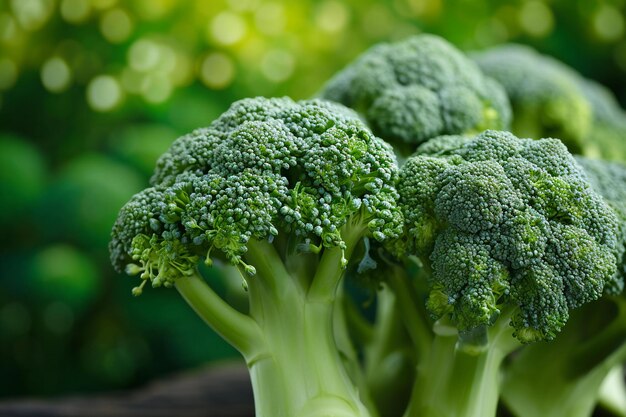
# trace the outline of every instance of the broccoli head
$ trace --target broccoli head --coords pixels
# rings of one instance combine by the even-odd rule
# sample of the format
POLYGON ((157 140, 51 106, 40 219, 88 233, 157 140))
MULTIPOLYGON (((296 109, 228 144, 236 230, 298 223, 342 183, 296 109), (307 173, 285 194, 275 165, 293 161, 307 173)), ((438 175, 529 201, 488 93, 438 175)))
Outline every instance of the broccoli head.
POLYGON ((419 35, 397 43, 376 45, 339 73, 327 84, 321 94, 325 98, 345 104, 361 113, 377 135, 398 145, 404 145, 411 153, 415 146, 433 137, 446 134, 476 133, 488 128, 505 129, 509 126, 510 112, 509 103, 501 86, 491 79, 483 75, 474 63, 444 39, 431 35, 419 35))
POLYGON ((517 339, 523 342, 552 339, 567 321, 569 310, 600 297, 614 277, 617 220, 613 211, 591 187, 581 169, 559 140, 551 139, 519 139, 507 132, 487 131, 475 137, 446 138, 437 145, 438 137, 420 147, 402 168, 398 186, 407 230, 407 252, 419 255, 432 269, 431 289, 427 305, 436 317, 449 316, 462 333, 491 325, 503 309, 513 310, 512 323, 517 339))
POLYGON ((200 257, 210 264, 213 256, 221 257, 253 274, 255 270, 242 259, 250 239, 271 241, 281 233, 292 234, 298 243, 318 247, 346 247, 342 229, 348 222, 354 223, 366 234, 380 241, 397 234, 401 227, 400 215, 395 203, 397 194, 393 186, 396 175, 395 159, 389 146, 372 135, 352 111, 336 104, 315 100, 296 103, 286 98, 269 99, 258 98, 239 101, 207 128, 198 130, 177 140, 159 160, 149 188, 134 196, 122 210, 114 227, 110 246, 113 265, 119 270, 136 273, 156 286, 173 284, 174 280, 194 269, 200 257))
POLYGON ((177 139, 157 163, 151 186, 136 195, 123 207, 113 228, 110 250, 113 266, 143 280, 132 292, 138 296, 147 282, 154 286, 174 286, 196 312, 242 354, 249 366, 258 416, 302 416, 333 415, 370 417, 358 390, 348 376, 334 340, 333 313, 339 286, 353 251, 364 238, 382 242, 402 234, 403 224, 396 187, 398 171, 392 147, 373 135, 353 111, 335 103, 318 100, 295 102, 287 98, 240 100, 207 127, 177 139), (234 265, 241 272, 250 310, 243 314, 223 300, 200 276, 197 266, 201 261, 210 266, 215 259, 234 265))
POLYGON ((578 75, 571 69, 553 58, 540 54, 531 48, 526 46, 512 44, 500 46, 472 55, 484 73, 498 81, 505 89, 513 109, 512 132, 521 137, 552 137, 561 139, 572 153, 580 153, 584 146, 584 142, 591 126, 591 108, 577 82, 578 75))

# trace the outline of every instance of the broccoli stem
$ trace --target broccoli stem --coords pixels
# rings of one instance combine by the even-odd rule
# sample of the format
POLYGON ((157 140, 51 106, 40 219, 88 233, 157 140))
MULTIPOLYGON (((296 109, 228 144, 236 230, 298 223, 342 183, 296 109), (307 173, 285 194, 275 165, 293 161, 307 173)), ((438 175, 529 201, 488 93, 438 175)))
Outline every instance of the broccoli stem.
POLYGON ((411 401, 405 413, 405 417, 486 417, 495 416, 499 397, 500 377, 500 366, 503 359, 519 345, 513 337, 508 317, 502 317, 488 331, 489 341, 487 346, 479 351, 459 348, 457 329, 439 324, 435 325, 435 335, 427 357, 418 370, 418 377, 414 386, 411 401))
POLYGON ((502 396, 505 403, 517 416, 524 417, 538 416, 555 417, 565 415, 573 417, 587 417, 591 415, 597 402, 602 383, 611 370, 626 359, 626 303, 620 298, 606 297, 575 311, 563 331, 554 341, 534 344, 525 348, 509 366, 503 383, 502 396))
POLYGON ((415 359, 410 339, 404 326, 402 314, 397 304, 397 296, 384 284, 378 292, 377 298, 376 317, 373 328, 373 335, 364 347, 364 369, 368 389, 378 410, 384 410, 384 417, 400 417, 403 413, 411 393, 411 386, 415 376, 415 359))
POLYGON ((395 265, 391 267, 391 272, 388 276, 388 284, 396 295, 399 308, 403 316, 405 326, 414 346, 415 352, 418 359, 423 358, 429 350, 433 335, 424 306, 425 302, 421 300, 414 287, 408 275, 406 268, 395 265))
POLYGON ((260 339, 260 329, 256 322, 246 315, 239 312, 224 301, 204 280, 196 269, 192 275, 176 280, 175 287, 186 301, 201 318, 231 345, 241 352, 252 350, 254 346, 254 341, 260 339))
POLYGON ((274 285, 278 279, 267 275, 272 273, 268 267, 272 263, 279 274, 286 270, 272 246, 263 242, 256 242, 249 247, 246 259, 257 267, 257 275, 247 280, 251 299, 251 315, 261 328, 262 339, 258 345, 263 347, 250 353, 243 352, 251 374, 257 417, 367 417, 371 415, 361 401, 357 389, 344 368, 333 333, 333 312, 339 283, 343 275, 340 263, 342 252, 340 248, 325 248, 310 289, 303 289, 300 281, 295 277, 281 281, 280 286, 274 285), (320 280, 320 285, 314 286, 320 280))

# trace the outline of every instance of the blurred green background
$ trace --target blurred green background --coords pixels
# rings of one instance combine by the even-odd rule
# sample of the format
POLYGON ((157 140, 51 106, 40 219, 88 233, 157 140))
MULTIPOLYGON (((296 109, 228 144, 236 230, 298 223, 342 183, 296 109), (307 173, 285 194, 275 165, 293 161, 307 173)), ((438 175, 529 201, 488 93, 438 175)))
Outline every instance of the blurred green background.
POLYGON ((310 97, 337 70, 374 43, 422 32, 439 33, 466 51, 511 41, 525 43, 556 57, 611 88, 624 105, 626 97, 626 0, 554 0, 550 1, 440 0, 299 0, 0 0, 0 309, 0 397, 56 395, 133 387, 156 376, 237 356, 193 314, 174 291, 154 290, 137 299, 131 296, 132 279, 114 273, 108 262, 107 244, 112 223, 125 200, 146 186, 155 160, 177 136, 209 123, 235 100, 249 96, 289 95, 296 99, 310 97))

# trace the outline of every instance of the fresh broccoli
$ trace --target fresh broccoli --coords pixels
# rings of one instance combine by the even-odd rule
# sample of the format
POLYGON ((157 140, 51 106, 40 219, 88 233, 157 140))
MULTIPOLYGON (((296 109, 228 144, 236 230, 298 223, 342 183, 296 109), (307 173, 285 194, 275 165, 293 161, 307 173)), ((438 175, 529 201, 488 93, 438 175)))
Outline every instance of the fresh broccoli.
POLYGON ((614 95, 605 87, 594 81, 580 77, 578 78, 579 86, 590 104, 592 112, 592 126, 588 135, 585 141, 585 154, 591 157, 599 157, 608 160, 613 160, 626 162, 626 114, 617 101, 614 95))
POLYGON ((602 195, 615 212, 619 220, 618 242, 615 251, 618 266, 614 277, 608 281, 606 291, 613 295, 606 296, 575 311, 559 337, 551 342, 529 346, 514 358, 507 370, 503 385, 502 396, 507 406, 519 417, 543 416, 556 417, 565 415, 575 417, 590 417, 598 401, 600 386, 611 370, 621 365, 626 358, 626 295, 620 294, 623 290, 626 263, 624 257, 626 241, 626 167, 619 164, 577 157, 577 161, 584 169, 594 189, 602 195))
POLYGON ((433 343, 429 354, 419 366, 419 374, 406 416, 494 416, 498 400, 500 364, 505 356, 520 345, 554 339, 568 320, 571 311, 599 298, 606 292, 613 292, 624 279, 615 277, 618 221, 614 212, 592 188, 585 174, 561 142, 554 139, 520 139, 507 132, 487 131, 475 137, 444 137, 422 145, 401 170, 397 188, 400 195, 399 204, 404 214, 406 235, 400 245, 390 245, 400 256, 417 255, 430 275, 430 287, 426 304, 435 319, 433 343))
POLYGON ((429 139, 444 134, 478 133, 486 129, 506 129, 510 120, 510 107, 504 91, 494 80, 484 76, 473 62, 445 40, 434 35, 419 35, 397 43, 376 45, 339 73, 327 84, 321 93, 322 97, 345 104, 359 112, 367 121, 375 134, 392 143, 402 153, 411 154, 416 146, 429 139))
POLYGON ((571 69, 553 58, 540 54, 531 48, 526 46, 512 44, 499 46, 472 56, 484 73, 498 81, 505 89, 510 100, 513 111, 512 132, 521 137, 552 137, 561 139, 572 153, 581 153, 585 146, 585 140, 591 128, 592 116, 591 108, 577 81, 578 75, 571 69))
POLYGON ((243 355, 251 373, 257 415, 270 417, 371 416, 365 405, 367 393, 358 391, 344 369, 333 335, 332 318, 338 287, 355 247, 366 237, 379 241, 397 237, 402 231, 402 217, 397 202, 395 157, 389 145, 372 135, 354 112, 340 105, 318 100, 295 102, 287 98, 241 100, 209 125, 177 140, 158 161, 151 186, 133 197, 122 209, 112 231, 111 260, 117 270, 140 276, 141 282, 132 292, 140 295, 145 285, 175 287, 197 313, 243 355), (213 264, 214 259, 239 267, 249 296, 249 314, 240 313, 221 299, 198 274, 198 263, 213 264))

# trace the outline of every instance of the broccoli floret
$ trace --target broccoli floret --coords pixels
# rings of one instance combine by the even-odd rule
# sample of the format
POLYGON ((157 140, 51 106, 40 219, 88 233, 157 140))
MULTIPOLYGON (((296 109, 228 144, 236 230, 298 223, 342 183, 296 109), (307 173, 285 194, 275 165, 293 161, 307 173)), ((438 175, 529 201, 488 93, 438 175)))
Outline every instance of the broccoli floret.
POLYGON ((626 169, 623 165, 576 156, 576 160, 583 168, 592 186, 615 212, 618 220, 619 229, 614 254, 617 264, 616 273, 606 281, 604 288, 606 295, 600 299, 571 312, 571 317, 558 338, 550 343, 528 346, 512 359, 512 363, 507 367, 502 391, 504 402, 519 417, 567 415, 577 417, 590 416, 598 400, 600 386, 610 370, 626 361, 626 296, 623 292, 625 271, 626 219, 626 169))
POLYGON ((614 213, 591 188, 584 174, 563 145, 555 139, 521 140, 506 132, 488 131, 470 140, 460 140, 458 148, 428 153, 432 148, 423 147, 403 166, 398 187, 407 226, 408 250, 426 259, 433 269, 433 288, 428 305, 437 318, 449 313, 452 321, 462 332, 490 325, 507 305, 517 307, 512 319, 516 337, 523 342, 552 339, 566 322, 569 310, 600 297, 615 273, 615 257, 617 220, 614 213))
POLYGON ((143 280, 132 292, 139 295, 147 281, 154 286, 175 286, 201 317, 244 355, 251 370, 258 415, 318 416, 323 406, 323 415, 368 416, 353 384, 347 378, 334 342, 331 316, 338 286, 353 249, 365 236, 380 242, 398 236, 402 230, 402 216, 397 204, 395 157, 389 145, 372 135, 354 112, 338 104, 316 100, 294 102, 287 98, 271 99, 258 98, 239 101, 211 124, 177 140, 159 160, 149 188, 136 195, 121 211, 112 232, 111 257, 113 266, 143 280), (225 303, 199 278, 197 266, 202 259, 208 266, 217 260, 235 265, 241 270, 250 298, 250 315, 239 313, 225 303))
POLYGON ((405 221, 405 234, 398 243, 389 245, 399 258, 417 255, 430 275, 425 304, 435 320, 433 341, 425 360, 420 362, 418 376, 406 415, 449 415, 480 416, 495 415, 499 391, 499 375, 503 358, 523 343, 553 340, 561 330, 573 310, 599 298, 612 285, 616 268, 617 218, 614 212, 591 187, 583 171, 561 142, 555 139, 519 139, 509 132, 486 131, 475 137, 464 136, 435 138, 419 147, 402 167, 397 188, 405 221))
POLYGON ((474 54, 473 57, 483 72, 498 81, 504 88, 510 100, 513 111, 512 132, 521 137, 552 137, 561 139, 571 152, 579 153, 583 151, 586 139, 591 127, 592 115, 591 108, 577 81, 578 75, 571 69, 553 58, 540 54, 527 46, 511 44, 499 46, 483 52, 474 54))
POLYGON ((483 75, 473 62, 445 40, 434 35, 419 35, 397 43, 376 45, 339 73, 327 84, 321 93, 322 97, 342 103, 358 111, 367 121, 377 135, 410 153, 419 144, 430 138, 445 134, 477 133, 485 129, 503 129, 508 127, 510 119, 510 107, 504 91, 495 81, 483 75))

